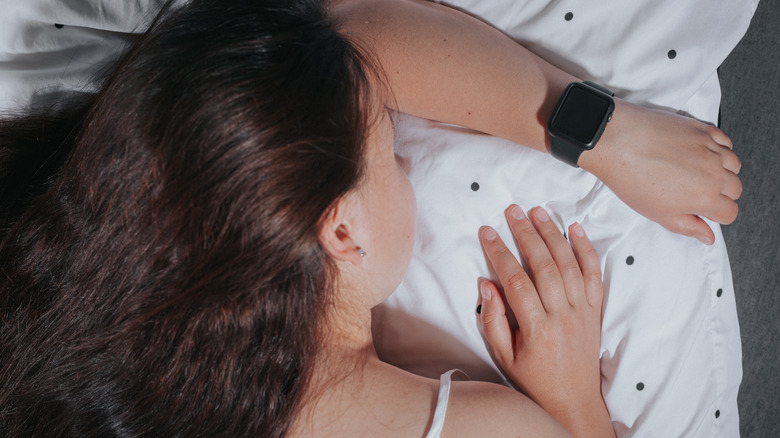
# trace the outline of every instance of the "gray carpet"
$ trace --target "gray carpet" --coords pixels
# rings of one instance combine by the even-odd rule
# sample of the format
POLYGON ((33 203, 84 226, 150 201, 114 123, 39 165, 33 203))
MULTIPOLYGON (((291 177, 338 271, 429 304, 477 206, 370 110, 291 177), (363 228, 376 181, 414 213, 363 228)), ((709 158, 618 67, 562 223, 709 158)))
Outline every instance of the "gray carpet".
POLYGON ((721 127, 733 140, 735 149, 743 164, 740 176, 744 185, 739 216, 735 223, 724 228, 734 279, 742 339, 744 376, 739 398, 742 438, 780 437, 780 314, 780 186, 780 0, 761 0, 748 33, 719 69, 723 93, 721 112, 721 127))

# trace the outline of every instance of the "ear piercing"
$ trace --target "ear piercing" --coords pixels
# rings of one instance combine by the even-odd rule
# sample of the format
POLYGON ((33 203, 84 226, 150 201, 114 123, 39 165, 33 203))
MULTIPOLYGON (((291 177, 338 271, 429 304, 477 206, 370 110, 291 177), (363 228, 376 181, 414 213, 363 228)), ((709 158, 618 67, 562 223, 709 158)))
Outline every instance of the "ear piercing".
POLYGON ((362 257, 360 258, 364 258, 366 255, 367 254, 366 251, 359 247, 357 249, 358 254, 362 257))

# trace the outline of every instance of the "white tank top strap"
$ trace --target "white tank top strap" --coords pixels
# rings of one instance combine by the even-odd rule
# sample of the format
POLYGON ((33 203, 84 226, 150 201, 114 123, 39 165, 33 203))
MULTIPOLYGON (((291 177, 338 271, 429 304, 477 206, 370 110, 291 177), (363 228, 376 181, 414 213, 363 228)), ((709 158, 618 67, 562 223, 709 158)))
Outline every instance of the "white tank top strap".
POLYGON ((440 383, 436 408, 434 414, 430 428, 425 438, 439 438, 443 429, 450 392, 453 373, 460 373, 467 378, 469 377, 464 372, 457 369, 453 369, 444 373, 440 377, 440 383))

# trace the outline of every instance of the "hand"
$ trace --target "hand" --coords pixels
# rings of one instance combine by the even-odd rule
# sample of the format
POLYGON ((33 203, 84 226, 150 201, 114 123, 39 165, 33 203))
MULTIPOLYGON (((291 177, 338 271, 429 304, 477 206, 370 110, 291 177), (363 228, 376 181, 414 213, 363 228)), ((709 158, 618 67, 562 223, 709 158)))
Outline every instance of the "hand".
POLYGON ((509 378, 527 395, 549 413, 575 436, 610 436, 614 434, 601 391, 599 356, 603 288, 598 257, 579 224, 572 225, 568 231, 575 252, 541 207, 532 211, 533 225, 518 206, 512 205, 506 212, 507 221, 530 270, 530 277, 491 227, 484 227, 480 232, 481 243, 503 289, 503 297, 514 313, 517 327, 510 325, 501 291, 494 282, 485 280, 480 283, 481 303, 481 323, 494 360, 509 378))
POLYGON ((616 99, 616 111, 596 148, 582 154, 580 165, 603 181, 630 207, 673 232, 697 238, 706 244, 713 244, 715 238, 711 229, 699 216, 703 216, 721 224, 729 224, 735 220, 738 212, 736 201, 742 193, 742 185, 737 175, 742 165, 733 150, 730 138, 717 128, 686 117, 663 111, 646 109, 616 99))

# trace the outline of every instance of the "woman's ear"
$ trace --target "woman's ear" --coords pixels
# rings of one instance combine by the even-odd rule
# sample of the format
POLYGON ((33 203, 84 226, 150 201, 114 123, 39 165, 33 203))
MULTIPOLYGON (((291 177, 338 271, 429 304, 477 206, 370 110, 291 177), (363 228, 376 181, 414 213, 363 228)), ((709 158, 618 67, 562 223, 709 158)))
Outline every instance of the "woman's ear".
POLYGON ((332 257, 338 261, 348 262, 356 266, 362 263, 361 247, 356 244, 355 239, 357 231, 355 216, 355 203, 347 196, 339 199, 331 210, 327 213, 319 232, 319 238, 321 243, 325 249, 332 257))

